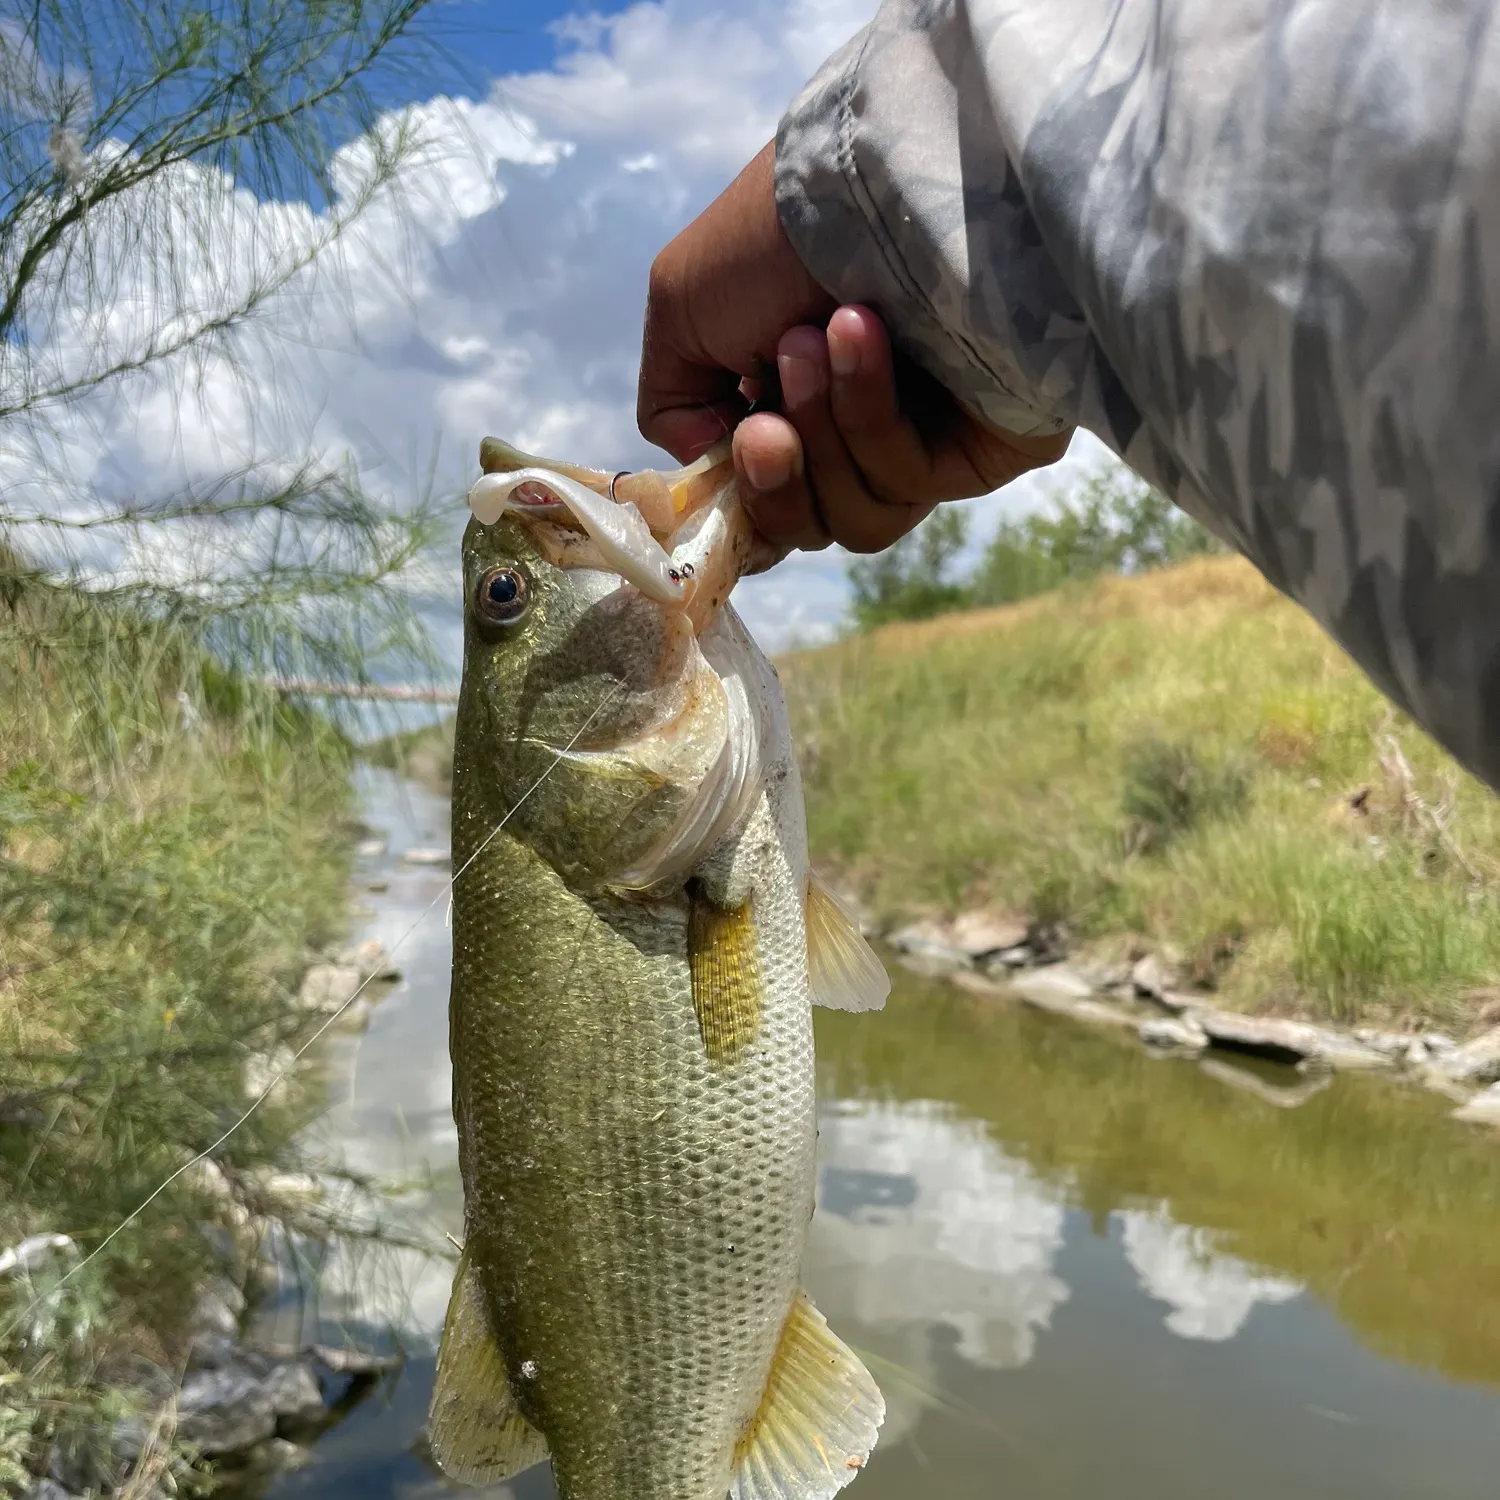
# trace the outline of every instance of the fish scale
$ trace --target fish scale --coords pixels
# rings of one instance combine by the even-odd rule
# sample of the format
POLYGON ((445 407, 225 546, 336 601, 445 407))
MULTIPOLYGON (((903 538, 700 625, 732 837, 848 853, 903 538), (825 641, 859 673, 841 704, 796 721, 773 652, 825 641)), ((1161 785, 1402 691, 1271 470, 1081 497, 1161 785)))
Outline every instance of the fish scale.
MULTIPOLYGON (((802 917, 783 891, 760 903, 762 931, 785 934, 758 944, 769 999, 758 1036, 741 1060, 723 1069, 709 1064, 694 1011, 685 944, 686 906, 590 903, 527 866, 535 858, 501 834, 455 884, 455 1091, 469 1131, 471 1155, 487 1162, 473 1193, 468 1238, 495 1298, 498 1333, 517 1369, 530 1362, 537 1371, 515 1391, 522 1411, 552 1441, 562 1492, 574 1500, 723 1500, 733 1449, 759 1399, 799 1270, 795 1253, 811 1214, 815 1128, 812 1037, 805 975, 795 972, 802 917)), ((485 823, 455 801, 455 860, 462 867, 485 823)))

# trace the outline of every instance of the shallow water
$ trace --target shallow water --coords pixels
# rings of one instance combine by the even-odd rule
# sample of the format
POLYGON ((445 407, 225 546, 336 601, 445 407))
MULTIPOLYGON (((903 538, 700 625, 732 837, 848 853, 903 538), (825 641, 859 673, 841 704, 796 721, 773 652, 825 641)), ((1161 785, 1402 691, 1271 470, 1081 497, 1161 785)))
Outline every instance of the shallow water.
MULTIPOLYGON (((1292 1500, 1491 1500, 1500 1490, 1500 1141, 1452 1125, 1441 1101, 1358 1078, 1311 1093, 1294 1073, 1154 1059, 1134 1045, 1014 1006, 976 1000, 944 985, 901 979, 886 1013, 868 1017, 819 1014, 822 1168, 805 1279, 837 1331, 869 1358, 891 1409, 873 1460, 848 1494, 869 1500, 1007 1495, 1022 1500, 1260 1500, 1269 1493, 1292 1500)), ((434 1243, 461 1226, 446 1055, 447 950, 445 873, 401 867, 400 849, 446 839, 446 805, 383 775, 369 778, 367 818, 392 832, 392 854, 367 864, 362 878, 390 881, 364 931, 394 947, 407 980, 377 1008, 363 1037, 338 1043, 328 1061, 336 1099, 316 1133, 331 1155, 362 1171, 409 1180, 383 1211, 392 1227, 434 1243)), ((450 1267, 439 1259, 365 1251, 338 1259, 316 1310, 287 1298, 262 1331, 321 1320, 321 1333, 383 1339, 398 1325, 409 1363, 320 1442, 312 1465, 273 1484, 275 1499, 402 1500, 466 1492, 436 1477, 418 1454, 450 1267)), ((554 1493, 545 1466, 481 1494, 496 1500, 545 1500, 554 1493)))

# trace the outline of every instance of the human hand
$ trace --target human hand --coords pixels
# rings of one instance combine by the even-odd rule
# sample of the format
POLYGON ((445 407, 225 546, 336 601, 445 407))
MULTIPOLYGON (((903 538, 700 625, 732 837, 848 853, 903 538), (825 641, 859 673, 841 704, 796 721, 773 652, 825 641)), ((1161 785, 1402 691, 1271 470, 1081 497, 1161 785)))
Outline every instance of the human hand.
POLYGON ((980 422, 923 371, 893 352, 880 317, 864 306, 839 307, 803 267, 779 222, 773 188, 773 147, 768 145, 721 197, 663 251, 651 270, 637 417, 643 434, 687 463, 733 429, 735 462, 756 527, 776 558, 795 547, 814 550, 836 541, 855 552, 878 551, 901 537, 942 501, 984 494, 1063 455, 1071 433, 1032 438, 998 431, 980 422), (765 374, 776 371, 782 412, 744 415, 765 374))

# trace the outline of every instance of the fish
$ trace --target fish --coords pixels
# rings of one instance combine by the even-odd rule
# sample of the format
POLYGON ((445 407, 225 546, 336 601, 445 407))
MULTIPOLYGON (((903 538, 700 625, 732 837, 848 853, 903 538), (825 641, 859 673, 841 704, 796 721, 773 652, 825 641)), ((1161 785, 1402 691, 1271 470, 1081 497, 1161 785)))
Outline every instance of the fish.
POLYGON ((885 1409, 878 1385, 802 1290, 799 1269, 815 1202, 817 1125, 811 1004, 879 1009, 890 981, 848 910, 810 873, 802 788, 778 675, 728 601, 736 580, 758 557, 726 446, 681 470, 616 475, 536 458, 486 438, 462 546, 465 651, 453 746, 451 1055, 465 1222, 428 1420, 429 1449, 442 1471, 459 1482, 494 1485, 549 1457, 562 1500, 821 1500, 849 1484, 869 1459, 885 1409))

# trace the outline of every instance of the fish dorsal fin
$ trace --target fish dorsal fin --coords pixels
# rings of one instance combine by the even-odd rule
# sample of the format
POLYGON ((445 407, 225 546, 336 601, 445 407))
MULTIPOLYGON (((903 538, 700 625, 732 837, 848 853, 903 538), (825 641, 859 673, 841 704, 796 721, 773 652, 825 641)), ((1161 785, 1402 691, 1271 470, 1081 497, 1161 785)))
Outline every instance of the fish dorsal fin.
POLYGON ((862 934, 856 919, 815 875, 809 875, 806 905, 806 927, 810 986, 813 1002, 830 1008, 859 1012, 881 1009, 892 985, 881 961, 862 934))
POLYGON ((763 993, 752 904, 748 901, 738 908, 726 910, 716 906, 698 889, 692 888, 687 947, 694 1006, 707 1055, 713 1064, 726 1065, 738 1060, 758 1035, 763 1007, 763 993))
POLYGON ((429 1439, 433 1454, 446 1476, 466 1484, 492 1484, 505 1480, 549 1456, 545 1439, 519 1412, 508 1379, 504 1357, 492 1328, 478 1274, 466 1250, 458 1264, 437 1360, 437 1377, 429 1415, 429 1439))
POLYGON ((738 1445, 730 1490, 731 1500, 826 1500, 858 1476, 873 1447, 886 1410, 882 1394, 861 1361, 832 1331, 805 1293, 800 1293, 784 1326, 760 1408, 738 1445))

